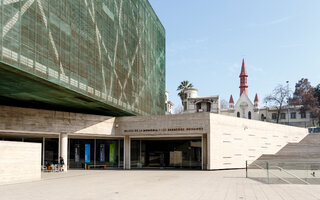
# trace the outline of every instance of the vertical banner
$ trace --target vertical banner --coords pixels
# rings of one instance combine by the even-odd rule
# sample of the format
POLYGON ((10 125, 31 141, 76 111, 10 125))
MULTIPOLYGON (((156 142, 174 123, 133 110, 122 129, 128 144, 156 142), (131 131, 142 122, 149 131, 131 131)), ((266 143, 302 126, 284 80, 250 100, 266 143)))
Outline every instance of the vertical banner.
POLYGON ((80 146, 81 145, 77 144, 75 146, 75 161, 76 163, 80 162, 80 146))
POLYGON ((89 163, 90 161, 90 144, 85 144, 85 163, 89 163))
POLYGON ((105 162, 105 144, 100 144, 100 162, 105 162))
POLYGON ((109 162, 111 162, 111 163, 115 162, 115 144, 110 144, 109 158, 109 162))

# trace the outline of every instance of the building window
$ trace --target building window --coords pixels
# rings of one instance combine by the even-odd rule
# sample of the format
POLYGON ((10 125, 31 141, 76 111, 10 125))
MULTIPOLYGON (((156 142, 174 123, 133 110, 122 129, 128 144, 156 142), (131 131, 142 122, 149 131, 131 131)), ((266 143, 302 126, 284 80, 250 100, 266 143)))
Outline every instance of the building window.
POLYGON ((280 119, 286 119, 286 113, 281 113, 280 117, 282 118, 280 119))
POLYGON ((196 104, 197 108, 197 112, 202 112, 201 107, 201 103, 198 103, 196 104))
POLYGON ((296 112, 292 112, 294 113, 291 113, 291 119, 296 119, 296 112))
POLYGON ((306 113, 305 112, 301 112, 301 118, 306 118, 306 113))
POLYGON ((240 112, 237 112, 237 117, 240 118, 240 112))
POLYGON ((248 119, 251 119, 251 111, 249 111, 248 114, 248 119))
POLYGON ((272 113, 272 119, 275 120, 277 119, 277 114, 276 113, 272 113))
POLYGON ((210 112, 211 110, 211 103, 207 102, 207 112, 210 112))
POLYGON ((265 118, 263 113, 261 116, 261 121, 264 121, 265 118))

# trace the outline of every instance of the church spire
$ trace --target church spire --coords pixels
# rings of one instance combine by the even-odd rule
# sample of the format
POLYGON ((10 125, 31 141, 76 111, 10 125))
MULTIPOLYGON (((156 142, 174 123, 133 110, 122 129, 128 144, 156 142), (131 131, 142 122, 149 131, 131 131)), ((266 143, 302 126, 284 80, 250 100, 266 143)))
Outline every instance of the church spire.
POLYGON ((234 109, 234 102, 232 94, 230 97, 229 104, 229 109, 234 109))
POLYGON ((244 58, 242 61, 242 65, 241 72, 239 78, 240 76, 240 97, 244 91, 245 92, 247 96, 248 94, 248 92, 247 87, 248 89, 247 80, 248 74, 247 74, 245 65, 244 58))
POLYGON ((258 94, 256 93, 255 97, 254 102, 259 102, 258 94))

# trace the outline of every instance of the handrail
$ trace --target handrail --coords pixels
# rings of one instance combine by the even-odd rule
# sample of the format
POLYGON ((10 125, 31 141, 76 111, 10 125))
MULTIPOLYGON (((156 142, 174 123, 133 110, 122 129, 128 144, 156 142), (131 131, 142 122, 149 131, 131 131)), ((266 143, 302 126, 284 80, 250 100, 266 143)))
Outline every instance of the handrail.
POLYGON ((272 167, 280 169, 280 171, 283 171, 288 174, 294 177, 308 185, 310 185, 310 183, 308 183, 308 182, 293 174, 278 166, 274 166, 272 167))
MULTIPOLYGON (((282 178, 277 175, 276 175, 270 171, 268 172, 270 173, 274 176, 285 182, 289 184, 293 184, 292 183, 282 178)), ((253 164, 260 168, 261 169, 268 170, 254 163, 251 164, 253 164)))

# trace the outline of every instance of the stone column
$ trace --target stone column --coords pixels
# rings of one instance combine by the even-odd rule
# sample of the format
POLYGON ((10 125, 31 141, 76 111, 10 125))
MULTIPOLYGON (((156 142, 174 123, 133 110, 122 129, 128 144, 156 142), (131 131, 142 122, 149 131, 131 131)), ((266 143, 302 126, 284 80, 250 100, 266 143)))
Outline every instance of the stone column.
POLYGON ((129 136, 125 136, 124 139, 124 169, 129 169, 131 168, 131 164, 130 161, 131 160, 130 156, 131 158, 130 153, 130 138, 129 136))
POLYGON ((65 172, 67 171, 68 159, 68 134, 66 133, 61 133, 60 136, 60 155, 64 160, 64 164, 63 168, 65 172))
POLYGON ((208 166, 208 157, 207 142, 207 134, 203 134, 202 137, 202 170, 207 170, 208 166))

